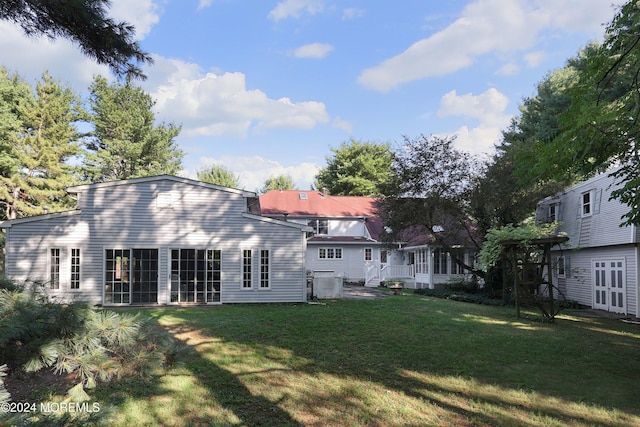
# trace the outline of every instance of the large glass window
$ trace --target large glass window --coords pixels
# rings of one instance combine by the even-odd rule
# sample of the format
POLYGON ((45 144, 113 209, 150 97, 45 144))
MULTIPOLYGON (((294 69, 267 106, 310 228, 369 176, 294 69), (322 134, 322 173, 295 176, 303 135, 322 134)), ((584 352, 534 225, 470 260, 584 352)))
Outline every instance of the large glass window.
POLYGON ((132 249, 132 273, 131 271, 132 282, 131 286, 132 292, 132 303, 153 303, 157 302, 158 282, 158 249, 132 249))
POLYGON ((105 259, 105 303, 110 304, 115 304, 130 303, 130 282, 129 278, 130 268, 130 253, 129 249, 107 249, 105 259))
POLYGON ((171 302, 190 302, 203 303, 220 302, 221 278, 221 251, 209 249, 171 249, 171 302))
POLYGON ((436 249, 433 251, 434 263, 434 274, 448 274, 447 263, 447 253, 441 249, 436 249))
POLYGON ((428 262, 427 249, 420 249, 415 252, 414 258, 415 264, 415 272, 418 274, 428 274, 428 262))

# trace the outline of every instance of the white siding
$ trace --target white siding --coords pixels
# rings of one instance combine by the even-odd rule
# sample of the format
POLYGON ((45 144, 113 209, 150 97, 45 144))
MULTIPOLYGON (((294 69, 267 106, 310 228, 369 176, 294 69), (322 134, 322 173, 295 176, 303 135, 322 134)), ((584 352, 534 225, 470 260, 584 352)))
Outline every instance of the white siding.
POLYGON ((312 271, 319 270, 327 270, 334 271, 336 275, 341 275, 346 279, 350 281, 360 281, 365 279, 365 248, 370 248, 372 251, 372 262, 379 264, 379 246, 371 244, 367 245, 355 245, 357 244, 342 245, 310 244, 307 248, 307 269, 312 271), (318 252, 318 248, 340 248, 342 251, 342 259, 319 259, 318 252))
POLYGON ((127 185, 99 186, 86 189, 80 195, 82 211, 70 216, 46 217, 41 220, 10 224, 7 236, 7 274, 20 279, 47 279, 47 249, 54 246, 63 249, 80 248, 82 260, 82 278, 79 290, 70 290, 61 284, 60 296, 67 298, 77 298, 101 304, 104 278, 104 249, 142 248, 159 249, 159 303, 169 301, 170 249, 181 248, 218 249, 222 251, 222 302, 272 302, 303 301, 306 297, 304 256, 306 244, 303 232, 298 228, 272 220, 264 220, 244 216, 246 205, 244 196, 238 192, 228 192, 168 179, 137 182, 127 185), (255 290, 240 292, 240 246, 256 250, 267 249, 271 251, 272 287, 268 290, 255 290), (171 203, 167 205, 166 194, 171 194, 171 203), (162 194, 161 204, 156 199, 162 194))
POLYGON ((626 284, 626 312, 630 314, 636 314, 638 309, 638 287, 637 283, 638 271, 636 248, 632 245, 626 245, 604 248, 590 248, 572 251, 554 251, 552 255, 554 259, 562 253, 565 258, 565 262, 567 266, 567 279, 556 278, 559 287, 568 300, 572 300, 592 308, 593 304, 592 261, 614 259, 621 259, 625 260, 626 272, 625 276, 626 284))

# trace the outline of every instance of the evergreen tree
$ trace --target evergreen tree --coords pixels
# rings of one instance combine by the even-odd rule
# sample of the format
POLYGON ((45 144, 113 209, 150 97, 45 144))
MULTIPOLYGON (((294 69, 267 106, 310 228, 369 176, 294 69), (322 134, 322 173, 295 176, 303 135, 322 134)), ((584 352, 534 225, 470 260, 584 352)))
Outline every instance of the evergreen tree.
POLYGON ((221 165, 214 165, 196 172, 199 181, 230 188, 237 188, 240 186, 239 181, 239 175, 235 174, 227 168, 221 165))
POLYGON ((0 4, 0 19, 14 22, 21 26, 28 36, 38 36, 43 35, 53 39, 60 37, 66 38, 78 45, 84 54, 102 64, 108 65, 115 74, 121 76, 144 77, 134 62, 145 63, 153 63, 151 57, 139 47, 138 43, 134 42, 135 30, 133 26, 125 22, 117 22, 107 16, 107 10, 110 0, 77 0, 55 1, 27 0, 2 0, 0 4))
POLYGON ((68 164, 68 160, 79 153, 78 140, 80 136, 73 124, 82 118, 82 111, 78 97, 69 88, 63 88, 46 73, 36 87, 35 94, 25 92, 23 84, 15 78, 11 80, 17 85, 16 91, 22 95, 13 100, 13 107, 5 105, 3 110, 14 109, 14 129, 4 132, 6 153, 11 157, 11 163, 3 165, 3 174, 0 178, 0 201, 4 206, 4 216, 8 219, 40 214, 48 210, 53 212, 71 209, 72 203, 65 191, 66 187, 73 184, 72 167, 68 164))
POLYGON ((152 109, 155 103, 150 96, 139 87, 132 85, 130 81, 123 85, 115 83, 109 84, 104 77, 97 76, 90 89, 91 93, 90 101, 92 113, 91 117, 95 130, 93 136, 87 144, 88 153, 85 158, 84 173, 92 183, 164 174, 174 174, 179 171, 184 153, 178 148, 174 139, 180 133, 180 127, 170 124, 155 125, 152 109))

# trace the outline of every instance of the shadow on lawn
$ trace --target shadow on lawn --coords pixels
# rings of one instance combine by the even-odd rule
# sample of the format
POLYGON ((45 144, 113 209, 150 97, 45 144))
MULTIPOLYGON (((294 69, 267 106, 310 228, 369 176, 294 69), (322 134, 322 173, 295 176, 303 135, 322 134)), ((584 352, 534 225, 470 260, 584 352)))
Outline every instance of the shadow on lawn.
MULTIPOLYGON (((117 408, 123 408, 130 400, 144 402, 144 425, 196 426, 223 425, 302 426, 285 411, 280 408, 277 401, 273 402, 262 396, 252 394, 238 377, 201 356, 194 348, 193 341, 177 338, 189 333, 183 328, 166 328, 153 321, 161 328, 172 334, 178 345, 183 344, 186 350, 179 357, 181 366, 173 367, 169 374, 151 379, 136 379, 111 385, 109 402, 117 408), (177 394, 171 385, 162 383, 160 379, 171 377, 178 378, 190 374, 196 379, 195 389, 201 389, 202 394, 190 400, 188 391, 185 395, 177 394), (175 412, 167 417, 165 413, 166 406, 176 406, 175 412)), ((199 336, 199 345, 203 342, 199 336)))
MULTIPOLYGON (((461 361, 441 361, 436 347, 447 343, 430 342, 428 334, 416 346, 403 342, 406 329, 402 323, 412 321, 415 313, 397 312, 397 323, 383 327, 396 329, 379 339, 372 335, 359 349, 349 345, 364 342, 355 338, 359 327, 364 331, 375 331, 371 326, 381 322, 373 305, 360 317, 350 317, 348 308, 334 323, 323 325, 321 316, 310 322, 308 316, 318 316, 312 308, 292 307, 289 321, 280 322, 260 312, 253 312, 258 317, 251 320, 273 325, 273 329, 265 329, 258 333, 247 333, 224 321, 224 309, 210 314, 221 317, 198 323, 188 310, 171 312, 171 316, 184 320, 181 326, 165 328, 195 351, 188 358, 188 369, 219 407, 223 408, 238 418, 241 425, 344 425, 345 421, 351 425, 411 425, 410 419, 420 419, 443 425, 536 425, 553 423, 582 425, 622 425, 639 420, 633 415, 619 412, 617 422, 595 411, 589 414, 582 413, 578 401, 560 396, 541 399, 533 397, 534 403, 523 401, 517 396, 518 388, 527 388, 526 384, 514 382, 513 386, 491 385, 491 377, 479 375, 476 380, 466 377, 464 355, 460 354, 461 361), (255 353, 270 359, 275 367, 258 370, 236 368, 236 374, 207 358, 207 352, 217 345, 238 346, 232 356, 241 359, 255 353), (412 408, 393 408, 393 400, 375 401, 362 384, 389 390, 396 396, 407 396, 420 403, 412 408), (263 389, 275 389, 286 393, 293 382, 298 388, 293 392, 272 400, 248 388, 250 381, 261 381, 263 389), (339 384, 313 382, 324 376, 341 379, 339 384), (538 422, 529 422, 527 414, 536 414, 538 422), (327 335, 318 336, 317 331, 329 328, 327 335), (307 329, 310 336, 300 335, 300 329, 307 329)), ((463 319, 458 314, 440 312, 440 316, 447 316, 454 322, 461 320, 475 323, 475 330, 468 336, 461 335, 458 339, 469 339, 493 328, 514 328, 507 323, 489 324, 480 316, 463 319)), ((183 408, 179 414, 185 425, 199 425, 211 419, 183 408)), ((156 389, 140 391, 138 398, 162 395, 171 397, 171 391, 156 383, 156 389)), ((156 414, 158 425, 166 421, 156 414)), ((228 416, 225 424, 235 424, 228 416)), ((494 369, 502 369, 497 361, 494 369)), ((262 310, 258 305, 250 310, 262 310)), ((353 302, 365 305, 372 302, 353 302)))

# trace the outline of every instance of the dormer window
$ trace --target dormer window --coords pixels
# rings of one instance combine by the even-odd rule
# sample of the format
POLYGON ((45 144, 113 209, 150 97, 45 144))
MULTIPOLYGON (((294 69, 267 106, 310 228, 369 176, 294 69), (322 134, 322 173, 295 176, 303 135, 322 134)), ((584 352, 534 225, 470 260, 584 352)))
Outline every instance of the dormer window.
POLYGON ((307 193, 305 192, 300 192, 299 195, 300 200, 307 200, 307 193))
POLYGON ((314 230, 313 234, 318 235, 327 235, 328 233, 328 220, 326 219, 313 219, 308 221, 307 225, 313 228, 314 230))
POLYGON ((587 192, 582 194, 581 198, 582 204, 582 216, 590 216, 592 213, 592 199, 591 192, 587 192))
POLYGON ((557 219, 557 204, 552 204, 548 206, 548 211, 547 218, 548 222, 555 222, 557 219))

